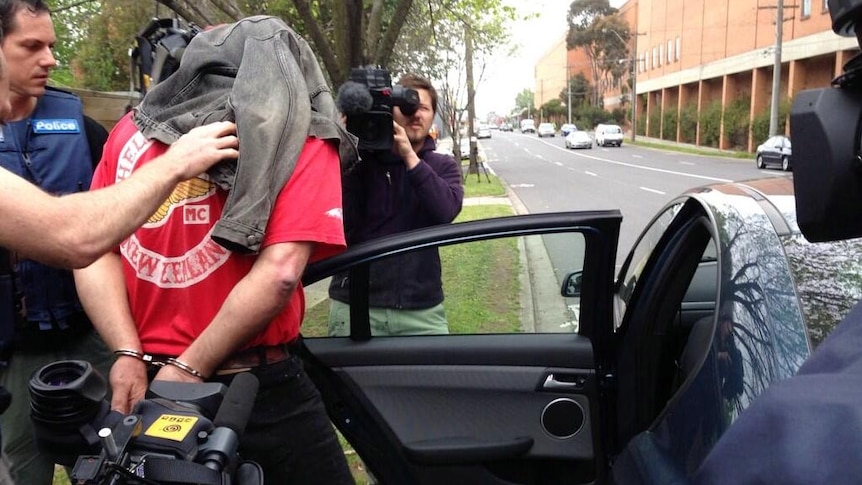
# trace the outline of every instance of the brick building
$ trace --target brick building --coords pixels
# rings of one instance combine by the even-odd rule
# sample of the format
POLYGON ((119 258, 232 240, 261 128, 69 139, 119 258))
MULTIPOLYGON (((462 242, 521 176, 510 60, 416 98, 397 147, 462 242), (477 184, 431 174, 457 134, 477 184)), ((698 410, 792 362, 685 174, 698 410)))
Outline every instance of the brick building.
MULTIPOLYGON (((550 100, 560 97, 560 93, 566 88, 568 79, 583 74, 587 79, 591 79, 589 62, 585 52, 581 49, 567 50, 565 34, 546 51, 546 52, 537 62, 534 68, 534 101, 537 108, 539 108, 550 100)), ((538 122, 543 122, 542 112, 532 115, 538 122)), ((549 120, 560 124, 563 120, 549 120)))
MULTIPOLYGON (((762 140, 756 139, 769 115, 771 103, 775 38, 776 0, 629 0, 617 13, 632 27, 630 49, 635 60, 638 132, 665 139, 730 148, 753 150, 762 140)), ((783 30, 780 105, 786 109, 795 94, 802 90, 827 86, 858 49, 856 39, 839 37, 833 33, 826 0, 785 0, 783 30)), ((609 109, 627 101, 622 85, 607 88, 604 95, 605 107, 609 109)))

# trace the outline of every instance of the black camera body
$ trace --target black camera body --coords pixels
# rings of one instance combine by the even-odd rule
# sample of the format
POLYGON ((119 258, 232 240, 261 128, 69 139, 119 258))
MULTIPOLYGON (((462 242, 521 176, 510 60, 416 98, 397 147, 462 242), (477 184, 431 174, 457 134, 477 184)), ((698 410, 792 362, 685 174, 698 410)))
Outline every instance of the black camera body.
POLYGON ((154 381, 148 389, 146 399, 138 403, 129 416, 113 412, 105 399, 108 387, 103 377, 86 361, 59 361, 47 365, 35 372, 30 380, 31 412, 37 446, 57 463, 73 467, 70 477, 73 484, 213 484, 262 485, 263 473, 256 463, 242 460, 237 452, 239 440, 251 411, 258 384, 254 376, 247 373, 236 375, 229 388, 221 383, 186 383, 154 381))
MULTIPOLYGON (((845 64, 843 74, 833 80, 833 87, 803 91, 796 94, 791 110, 790 131, 793 144, 793 175, 797 212, 797 221, 804 236, 811 242, 834 241, 862 236, 862 55, 857 55, 845 64)), ((854 36, 862 18, 862 0, 828 0, 829 11, 833 21, 833 32, 845 36, 854 36)))
POLYGON ((347 119, 347 130, 358 138, 358 148, 361 153, 390 151, 393 145, 393 125, 392 108, 397 105, 403 114, 409 116, 415 113, 419 106, 419 96, 416 90, 392 84, 390 74, 387 70, 375 67, 352 68, 349 79, 339 90, 337 100, 340 109, 347 119))

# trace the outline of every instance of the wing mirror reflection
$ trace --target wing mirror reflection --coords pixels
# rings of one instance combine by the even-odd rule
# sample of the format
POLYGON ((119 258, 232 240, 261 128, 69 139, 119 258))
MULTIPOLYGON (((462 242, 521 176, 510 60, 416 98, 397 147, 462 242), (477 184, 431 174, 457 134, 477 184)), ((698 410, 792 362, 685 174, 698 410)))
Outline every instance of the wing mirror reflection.
POLYGON ((564 297, 580 297, 581 291, 583 272, 582 270, 578 270, 567 275, 563 280, 561 291, 561 295, 564 297))

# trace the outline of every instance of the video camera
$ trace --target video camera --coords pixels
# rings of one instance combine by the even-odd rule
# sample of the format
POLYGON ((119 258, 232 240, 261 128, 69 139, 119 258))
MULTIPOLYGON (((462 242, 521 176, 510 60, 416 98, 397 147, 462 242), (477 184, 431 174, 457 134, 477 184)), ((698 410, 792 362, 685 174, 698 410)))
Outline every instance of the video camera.
MULTIPOLYGON (((862 236, 862 53, 846 63, 842 74, 833 80, 833 87, 803 91, 796 95, 791 109, 790 130, 793 147, 793 163, 798 225, 807 239, 814 242, 839 240, 862 236)), ((862 22, 862 0, 827 0, 833 31, 841 36, 854 36, 862 22)))
POLYGON ((130 74, 132 78, 132 88, 143 95, 151 88, 171 75, 177 70, 184 51, 194 36, 202 31, 199 27, 191 23, 185 26, 177 19, 160 19, 154 18, 140 31, 136 37, 137 46, 130 50, 130 74))
POLYGON ((37 370, 30 379, 31 413, 37 447, 57 463, 74 467, 70 477, 73 484, 152 484, 263 485, 263 474, 259 465, 250 461, 242 461, 237 452, 239 441, 251 412, 258 387, 257 378, 249 373, 236 374, 229 388, 220 383, 186 383, 155 381, 149 387, 146 398, 135 406, 131 414, 125 415, 112 411, 106 398, 108 387, 104 379, 88 362, 71 360, 51 363, 37 370))
POLYGON ((340 110, 347 118, 347 130, 358 138, 358 147, 360 154, 369 152, 390 151, 393 145, 393 126, 392 107, 398 106, 402 113, 408 116, 414 115, 419 106, 419 96, 416 90, 397 85, 392 85, 390 74, 386 69, 373 67, 351 68, 350 79, 338 89, 337 102, 340 110))

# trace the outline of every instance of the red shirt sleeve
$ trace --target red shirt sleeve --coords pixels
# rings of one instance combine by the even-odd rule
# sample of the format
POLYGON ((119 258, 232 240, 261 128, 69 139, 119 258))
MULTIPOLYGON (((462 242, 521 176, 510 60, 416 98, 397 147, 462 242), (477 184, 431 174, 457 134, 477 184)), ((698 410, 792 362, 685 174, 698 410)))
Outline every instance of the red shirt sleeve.
POLYGON ((299 157, 294 172, 276 200, 264 237, 263 246, 286 242, 312 242, 317 243, 309 262, 313 262, 336 254, 344 249, 346 245, 344 234, 341 186, 341 172, 338 152, 334 143, 309 137, 299 157))

